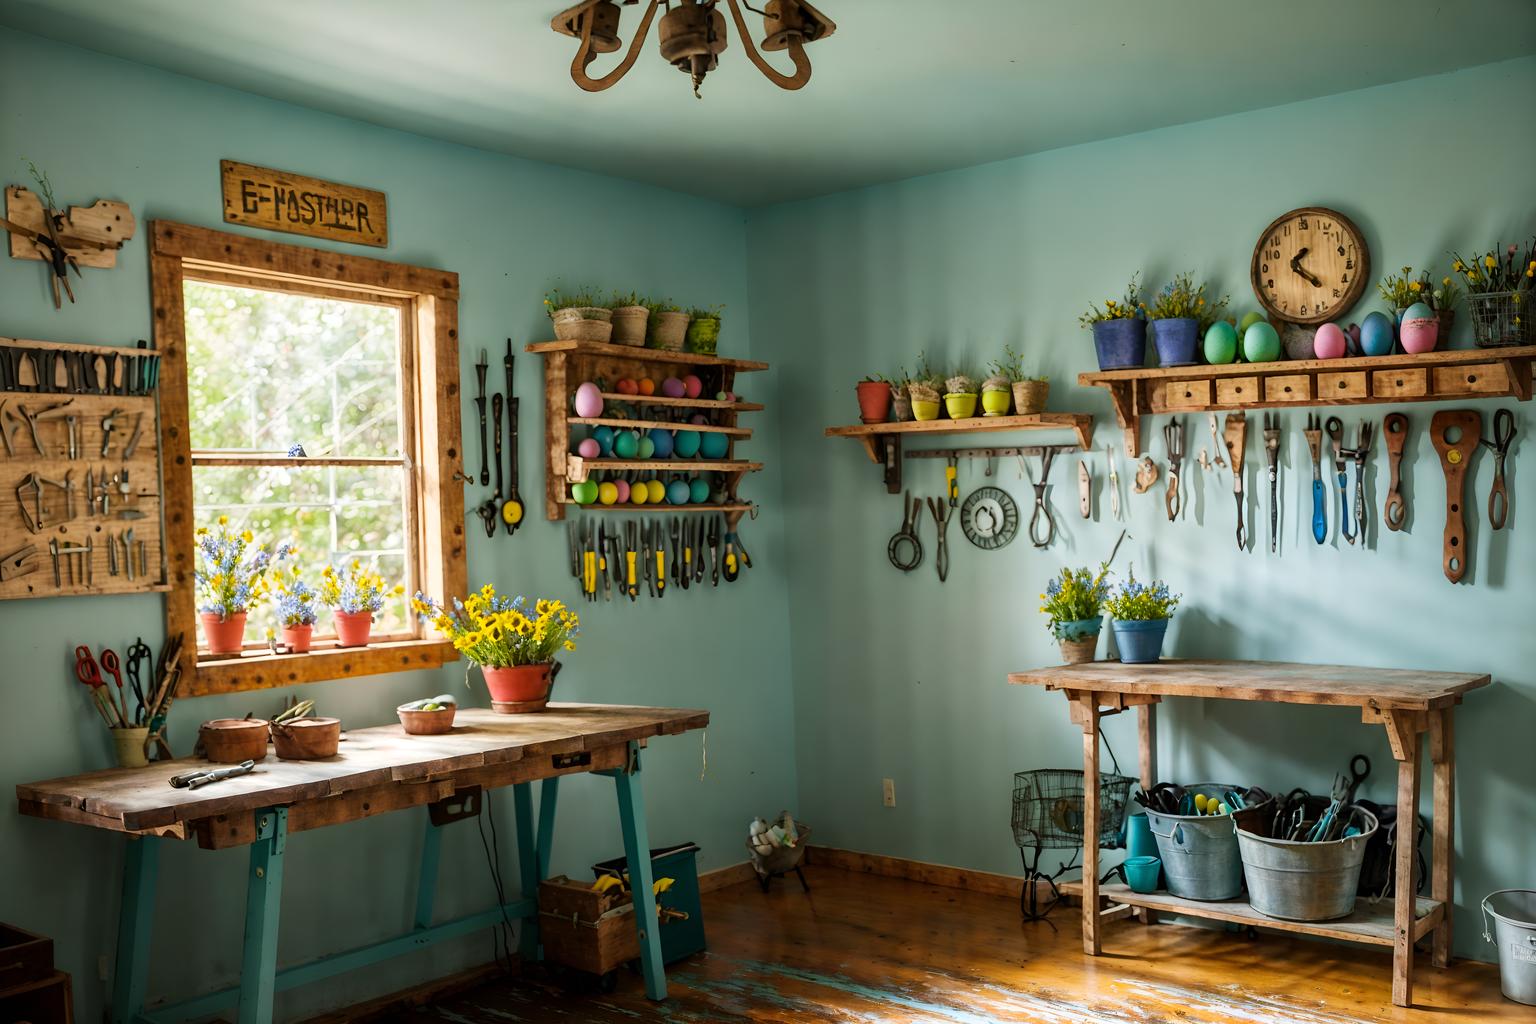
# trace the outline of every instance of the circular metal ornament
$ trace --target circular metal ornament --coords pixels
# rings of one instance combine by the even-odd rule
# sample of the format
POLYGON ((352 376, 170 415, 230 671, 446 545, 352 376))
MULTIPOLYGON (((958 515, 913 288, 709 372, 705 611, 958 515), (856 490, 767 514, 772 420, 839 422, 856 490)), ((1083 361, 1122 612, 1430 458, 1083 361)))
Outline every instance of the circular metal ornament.
POLYGON ((997 487, 985 486, 977 489, 966 498, 961 509, 961 525, 966 538, 974 545, 984 550, 994 550, 1009 544, 1017 534, 1020 520, 1018 508, 1013 498, 1005 491, 997 487))

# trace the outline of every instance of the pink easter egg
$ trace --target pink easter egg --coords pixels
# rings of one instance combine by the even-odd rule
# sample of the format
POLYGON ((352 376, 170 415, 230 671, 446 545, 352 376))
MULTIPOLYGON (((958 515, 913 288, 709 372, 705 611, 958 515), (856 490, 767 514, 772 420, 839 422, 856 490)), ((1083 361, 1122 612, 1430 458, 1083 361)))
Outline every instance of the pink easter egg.
POLYGON ((594 383, 586 382, 580 385, 576 391, 574 405, 578 417, 589 418, 600 416, 604 404, 600 391, 594 383))
POLYGON ((582 457, 588 459, 593 459, 599 457, 601 453, 601 449, 599 443, 594 439, 588 438, 581 441, 578 446, 578 454, 582 457))
POLYGON ((616 503, 627 503, 630 498, 630 485, 629 481, 623 479, 614 481, 617 492, 616 503))
POLYGON ((683 378, 683 381, 686 397, 691 398, 698 398, 702 392, 703 384, 698 376, 690 374, 683 378))
POLYGON ((1336 323, 1325 323, 1318 328, 1313 341, 1314 355, 1319 359, 1334 359, 1343 357, 1346 353, 1347 339, 1344 332, 1336 323))
POLYGON ((680 398, 685 397, 686 389, 684 382, 676 377, 667 377, 662 384, 662 390, 665 396, 673 398, 680 398))
POLYGON ((1419 317, 1412 319, 1405 319, 1400 326, 1400 342, 1405 352, 1412 354, 1418 354, 1430 352, 1437 346, 1439 322, 1435 317, 1419 317))
POLYGON ((704 414, 696 413, 690 417, 690 423, 693 425, 705 425, 708 423, 708 419, 704 414))

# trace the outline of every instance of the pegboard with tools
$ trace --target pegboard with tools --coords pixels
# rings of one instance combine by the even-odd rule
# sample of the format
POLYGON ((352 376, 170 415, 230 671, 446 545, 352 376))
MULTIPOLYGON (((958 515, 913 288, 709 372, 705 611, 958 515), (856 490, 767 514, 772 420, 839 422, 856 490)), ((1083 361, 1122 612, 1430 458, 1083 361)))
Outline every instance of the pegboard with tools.
POLYGON ((168 589, 163 555, 157 388, 160 355, 148 347, 122 348, 0 338, 0 501, 0 599, 161 591, 168 589))

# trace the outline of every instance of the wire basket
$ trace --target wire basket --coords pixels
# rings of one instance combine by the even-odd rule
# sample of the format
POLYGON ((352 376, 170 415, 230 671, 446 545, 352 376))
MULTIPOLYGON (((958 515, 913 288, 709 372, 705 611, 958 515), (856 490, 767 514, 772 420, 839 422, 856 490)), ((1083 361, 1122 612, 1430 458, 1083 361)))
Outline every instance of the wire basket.
MULTIPOLYGON (((1021 850, 1033 848, 1070 848, 1082 845, 1084 816, 1084 773, 1080 770, 1038 769, 1015 773, 1012 811, 1012 825, 1015 841, 1021 850)), ((1135 779, 1114 773, 1100 772, 1098 833, 1100 848, 1115 848, 1122 845, 1126 805, 1135 779)))
POLYGON ((1475 343, 1479 347, 1500 347, 1532 344, 1536 339, 1536 322, 1531 318, 1536 306, 1536 294, 1529 291, 1482 293, 1468 294, 1467 301, 1472 320, 1475 343))

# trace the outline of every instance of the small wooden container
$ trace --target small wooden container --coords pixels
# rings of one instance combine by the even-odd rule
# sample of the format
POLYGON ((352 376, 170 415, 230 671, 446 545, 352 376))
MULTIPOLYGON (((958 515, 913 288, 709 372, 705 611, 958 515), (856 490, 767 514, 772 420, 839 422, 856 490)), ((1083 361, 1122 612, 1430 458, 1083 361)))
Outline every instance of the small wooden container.
POLYGON ((314 760, 332 757, 337 754, 341 730, 341 720, 336 718, 306 717, 283 723, 272 723, 270 727, 274 748, 279 760, 314 760))
POLYGON ((405 733, 412 735, 435 735, 446 734, 452 730, 456 711, 456 705, 450 705, 436 710, 411 709, 403 706, 397 708, 397 713, 405 733))
POLYGON ((269 724, 265 719, 217 719, 203 723, 200 729, 199 740, 208 759, 216 763, 237 764, 247 760, 262 761, 266 755, 269 724))
POLYGON ((32 982, 47 978, 54 970, 54 946, 51 938, 35 934, 15 926, 0 923, 0 992, 32 982))

